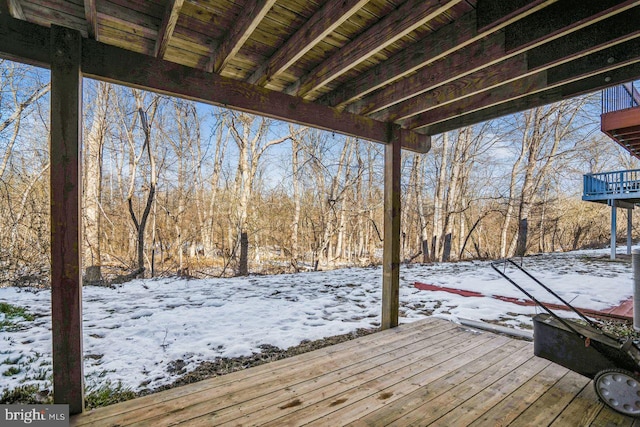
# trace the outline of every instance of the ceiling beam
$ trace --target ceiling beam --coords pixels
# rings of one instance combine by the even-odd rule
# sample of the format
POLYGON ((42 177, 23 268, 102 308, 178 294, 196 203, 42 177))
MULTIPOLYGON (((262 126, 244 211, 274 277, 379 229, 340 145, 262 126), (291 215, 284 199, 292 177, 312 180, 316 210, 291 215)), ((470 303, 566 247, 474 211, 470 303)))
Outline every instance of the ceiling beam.
MULTIPOLYGON (((364 115, 375 113, 412 98, 418 94, 423 93, 494 64, 505 59, 504 47, 505 37, 503 32, 498 32, 453 52, 441 59, 420 69, 410 76, 392 83, 346 107, 346 111, 364 115)), ((419 103, 422 97, 413 101, 419 103)))
POLYGON ((158 92, 209 104, 248 112, 286 121, 332 131, 381 143, 389 143, 392 134, 400 134, 402 148, 424 153, 430 149, 430 137, 401 129, 398 125, 394 125, 351 114, 278 92, 167 61, 161 60, 110 46, 86 40, 83 49, 82 71, 86 76, 98 79, 158 92))
POLYGON ((11 60, 45 68, 49 68, 51 63, 51 58, 49 50, 47 47, 50 42, 50 32, 48 28, 39 26, 19 19, 14 19, 4 13, 0 15, 0 56, 5 58, 11 60))
MULTIPOLYGON (((430 136, 403 129, 399 125, 378 121, 344 112, 285 94, 171 62, 108 45, 89 39, 83 39, 81 70, 86 77, 102 80, 214 105, 243 111, 344 134, 384 144, 399 139, 402 148, 421 153, 428 152, 431 146, 430 136)), ((50 48, 50 30, 45 27, 19 20, 0 14, 0 57, 49 68, 51 63, 50 48)))
POLYGON ((423 128, 429 124, 449 119, 451 117, 483 109, 491 110, 493 106, 507 101, 582 79, 586 76, 598 74, 640 61, 640 43, 633 40, 583 57, 577 60, 535 73, 526 78, 521 78, 502 85, 495 86, 489 91, 484 91, 462 99, 456 102, 448 103, 405 120, 401 121, 402 126, 410 129, 423 128))
POLYGON ((542 9, 557 0, 547 1, 549 0, 512 0, 508 1, 500 0, 478 0, 476 7, 478 14, 478 19, 477 24, 478 32, 485 32, 491 29, 500 28, 525 16, 542 9))
POLYGON ((529 46, 533 47, 567 34, 567 30, 577 30, 639 5, 639 0, 601 0, 595 1, 573 0, 561 0, 540 11, 512 24, 505 28, 506 34, 506 48, 507 52, 529 46))
POLYGON ((154 56, 158 58, 163 58, 165 54, 172 36, 175 29, 184 0, 169 0, 166 7, 159 29, 154 49, 154 56))
POLYGON ((597 74, 590 74, 569 82, 559 82, 553 85, 545 85, 550 70, 540 72, 533 78, 509 83, 499 90, 494 90, 477 95, 465 101, 465 105, 453 104, 443 107, 451 110, 445 114, 441 111, 433 110, 424 114, 424 123, 418 130, 430 135, 434 135, 495 118, 559 101, 572 97, 600 90, 610 86, 636 79, 640 76, 640 62, 634 62, 618 68, 606 69, 597 74), (438 118, 447 116, 443 119, 438 118))
POLYGON ((212 71, 215 73, 220 73, 237 53, 277 0, 248 0, 244 6, 242 15, 238 21, 234 24, 229 32, 213 54, 211 62, 212 64, 212 71))
POLYGON ((536 1, 526 0, 521 0, 515 9, 511 7, 512 3, 496 0, 482 2, 478 4, 478 12, 473 10, 455 21, 441 28, 419 41, 402 50, 392 57, 367 71, 360 76, 345 83, 335 90, 323 96, 320 101, 327 105, 340 107, 410 74, 462 48, 487 36, 557 0, 536 1), (486 12, 482 6, 490 3, 496 3, 499 5, 486 12), (484 28, 478 29, 479 21, 485 22, 484 28))
MULTIPOLYGON (((357 103, 360 109, 348 108, 348 111, 358 114, 366 114, 377 105, 386 106, 397 98, 401 101, 383 110, 377 108, 370 116, 380 120, 389 120, 404 119, 466 96, 472 95, 526 75, 576 58, 637 37, 640 33, 640 28, 634 19, 629 19, 629 13, 640 16, 640 7, 636 7, 602 20, 602 13, 595 17, 595 23, 587 27, 583 26, 576 30, 574 26, 558 29, 552 26, 547 29, 556 33, 555 40, 532 48, 530 42, 525 42, 522 49, 512 49, 509 55, 497 48, 492 49, 479 47, 472 50, 472 46, 450 55, 443 60, 424 69, 404 80, 388 87, 357 103), (485 69, 481 65, 484 61, 488 65, 485 69), (393 94, 392 89, 398 90, 399 94, 393 94), (498 73, 502 79, 495 79, 498 73), (414 97, 409 94, 420 95, 414 97)), ((505 36, 501 41, 506 42, 509 38, 505 36)))
POLYGON ((8 10, 11 16, 18 19, 22 20, 26 20, 26 18, 19 0, 7 0, 7 4, 8 10))
POLYGON ((367 59, 436 17, 457 4, 461 0, 407 0, 392 12, 358 36, 351 42, 339 49, 335 53, 304 76, 286 90, 287 93, 313 98, 314 92, 367 59))
POLYGON ((96 40, 99 40, 98 31, 98 24, 97 15, 96 0, 84 0, 84 7, 85 19, 87 22, 87 28, 89 36, 90 37, 96 40))
POLYGON ((320 8, 292 37, 287 40, 269 60, 260 66, 250 77, 246 82, 263 86, 269 81, 287 69, 345 21, 364 6, 369 0, 332 0, 323 4, 320 8))
MULTIPOLYGON (((378 91, 348 106, 347 111, 364 115, 391 108, 389 117, 403 115, 398 111, 411 111, 418 104, 424 104, 422 96, 397 106, 392 106, 445 84, 524 52, 534 44, 539 45, 544 36, 539 34, 537 39, 527 38, 521 39, 522 45, 518 47, 512 45, 510 49, 506 48, 511 32, 507 26, 507 31, 497 33, 474 43, 449 55, 438 62, 422 68, 413 75, 389 85, 378 91)), ((581 46, 592 49, 595 41, 610 40, 640 31, 637 21, 629 18, 630 11, 626 11, 601 22, 603 14, 592 16, 596 24, 580 30, 584 20, 580 15, 570 25, 560 28, 552 23, 546 26, 547 34, 554 34, 553 38, 558 38, 577 30, 580 35, 562 41, 562 49, 551 48, 536 50, 547 56, 567 51, 566 44, 571 48, 581 46)), ((640 17, 640 6, 631 10, 640 17)), ((547 60, 546 64, 550 65, 552 61, 547 60)))

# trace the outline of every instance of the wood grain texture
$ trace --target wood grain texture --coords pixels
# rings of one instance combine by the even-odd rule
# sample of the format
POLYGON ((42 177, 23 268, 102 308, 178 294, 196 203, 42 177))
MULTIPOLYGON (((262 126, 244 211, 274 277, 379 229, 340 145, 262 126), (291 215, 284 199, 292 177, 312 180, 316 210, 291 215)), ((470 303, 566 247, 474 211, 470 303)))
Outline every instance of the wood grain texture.
POLYGON ((309 51, 313 47, 364 6, 369 0, 333 0, 326 3, 282 46, 278 50, 268 61, 260 66, 247 81, 252 84, 263 85, 288 68, 309 51))
POLYGON ((82 122, 81 93, 82 82, 80 70, 81 58, 81 37, 78 32, 54 26, 51 30, 51 143, 50 148, 51 224, 51 283, 54 403, 68 405, 71 414, 82 412, 84 407, 84 391, 82 337, 82 291, 81 271, 82 265, 80 244, 81 240, 81 200, 82 188, 80 155, 82 122))
POLYGON ((346 110, 354 113, 367 115, 379 111, 428 91, 444 84, 458 80, 474 72, 495 64, 505 59, 504 40, 504 33, 499 32, 468 46, 451 53, 438 61, 421 68, 417 72, 406 78, 388 85, 372 94, 348 106, 346 110))
MULTIPOLYGON (((589 27, 579 30, 576 23, 559 29, 556 22, 547 25, 548 33, 563 37, 542 45, 529 51, 526 42, 521 46, 503 50, 477 49, 471 52, 477 52, 476 57, 470 56, 466 64, 460 51, 449 56, 452 61, 457 58, 451 66, 454 75, 448 80, 456 80, 435 89, 430 88, 438 83, 438 73, 434 75, 433 81, 429 80, 431 67, 427 67, 407 79, 389 86, 356 104, 354 109, 349 108, 348 111, 361 114, 371 110, 372 106, 379 108, 394 102, 396 104, 370 116, 379 120, 401 120, 444 104, 453 102, 457 99, 468 98, 483 90, 487 90, 516 79, 534 75, 533 71, 543 70, 558 64, 572 61, 572 65, 566 64, 552 72, 558 76, 553 82, 568 79, 570 74, 576 74, 581 66, 585 73, 590 73, 606 64, 607 58, 613 58, 617 62, 635 55, 638 44, 634 41, 637 36, 638 26, 632 29, 630 24, 611 33, 601 30, 603 26, 611 25, 622 20, 628 23, 626 13, 621 16, 613 17, 589 27), (522 63, 527 68, 507 64, 514 61, 527 61, 522 63), (514 57, 496 64, 496 59, 514 57), (469 74, 467 70, 487 67, 469 74), (603 65, 602 56, 606 54, 611 50, 603 65), (407 100, 412 93, 421 95, 407 100), (560 70, 566 70, 565 76, 560 77, 560 70), (619 44, 629 39, 628 44, 619 44), (531 51, 532 59, 528 59, 531 51)), ((509 39, 502 38, 502 43, 509 39)), ((495 46, 495 42, 488 45, 495 46)), ((413 129, 413 125, 406 125, 413 129)))
MULTIPOLYGON (((350 102, 394 81, 418 71, 419 77, 412 76, 413 79, 428 79, 430 71, 424 68, 435 61, 445 57, 469 55, 469 51, 478 51, 493 43, 500 44, 492 49, 504 46, 504 41, 492 40, 483 40, 481 44, 475 43, 508 25, 533 13, 553 1, 539 1, 505 2, 494 1, 485 3, 496 3, 491 12, 481 11, 482 16, 478 16, 475 10, 457 19, 450 24, 401 51, 393 57, 371 69, 347 84, 324 96, 320 101, 333 106, 339 106, 350 102), (462 50, 471 43, 475 44, 474 48, 462 50)), ((407 96, 394 84, 376 93, 374 98, 370 98, 349 106, 349 111, 361 114, 372 111, 367 105, 375 105, 378 110, 407 96), (379 99, 385 99, 383 104, 374 104, 379 99)), ((504 59, 504 48, 502 48, 502 55, 487 50, 486 54, 485 66, 504 59)), ((410 85, 402 81, 397 83, 404 89, 410 85)), ((449 80, 456 78, 456 72, 449 74, 449 80)), ((430 85, 438 83, 435 78, 430 85)), ((451 62, 458 62, 453 57, 451 62)), ((427 90, 424 87, 418 90, 427 90)))
POLYGON ((399 321, 400 247, 401 195, 401 156, 400 135, 393 134, 391 143, 385 147, 384 199, 384 233, 382 292, 382 318, 381 325, 382 329, 389 329, 397 326, 399 321))
POLYGON ((346 46, 342 47, 339 51, 322 63, 301 79, 300 83, 296 85, 295 94, 299 96, 303 96, 318 89, 368 58, 416 29, 456 4, 458 0, 441 1, 435 0, 408 0, 376 24, 372 26, 346 46))
MULTIPOLYGON (((499 117, 527 109, 545 105, 606 88, 613 85, 620 84, 633 80, 640 74, 640 64, 635 63, 581 78, 575 81, 567 82, 547 89, 535 90, 535 83, 530 93, 526 93, 526 90, 521 91, 522 95, 517 97, 509 90, 511 94, 507 96, 499 96, 491 100, 490 93, 486 101, 479 98, 471 102, 477 102, 480 107, 472 112, 461 110, 456 114, 448 114, 448 119, 421 127, 420 131, 430 135, 437 134, 487 120, 492 117, 499 117)), ((431 121, 426 116, 425 121, 431 121)), ((428 111, 425 115, 432 113, 428 111)), ((541 75, 537 75, 540 79, 541 75)))
POLYGON ((5 0, 7 1, 9 13, 14 17, 18 19, 25 20, 26 18, 20 2, 18 1, 20 0, 5 0))
MULTIPOLYGON (((339 132, 386 144, 389 140, 388 124, 367 118, 343 112, 284 94, 233 80, 199 70, 129 52, 91 41, 84 40, 82 69, 87 76, 156 91, 176 96, 263 115, 270 117, 339 132)), ((401 132, 399 126, 395 126, 404 148, 420 151, 428 149, 429 137, 411 132, 401 132)))
POLYGON ((96 40, 99 40, 97 11, 96 4, 96 0, 84 0, 84 4, 85 18, 87 22, 87 28, 89 36, 96 40))
MULTIPOLYGON (((314 122, 315 126, 382 142, 388 122, 400 133, 403 147, 425 152, 429 147, 428 138, 406 129, 442 129, 454 123, 467 123, 473 117, 490 118, 517 105, 526 108, 518 99, 571 83, 576 79, 594 76, 607 68, 588 65, 587 60, 611 60, 617 68, 631 62, 639 30, 640 4, 637 0, 604 0, 592 3, 575 0, 458 1, 454 0, 363 0, 323 1, 281 0, 270 5, 272 0, 202 0, 114 0, 106 1, 12 0, 21 6, 27 21, 38 25, 21 27, 22 35, 12 35, 23 47, 36 44, 27 41, 30 29, 59 25, 78 30, 83 36, 96 37, 106 44, 146 55, 160 55, 168 61, 198 70, 213 71, 215 54, 225 65, 215 69, 226 79, 250 84, 235 86, 238 94, 211 100, 218 105, 242 104, 236 108, 301 123, 314 122), (526 93, 515 91, 504 101, 490 95, 486 104, 479 103, 477 96, 521 79, 531 91, 526 93), (548 68, 547 88, 537 87, 538 72, 548 68), (504 65, 523 54, 528 58, 510 69, 504 65), (617 55, 608 58, 592 56, 596 51, 617 55), (610 48, 629 42, 627 52, 610 48), (255 101, 264 99, 263 87, 269 90, 268 101, 255 101), (296 94, 293 98, 281 97, 274 93, 296 94), (484 113, 466 108, 476 104, 484 113)), ((30 63, 43 54, 9 47, 1 55, 30 63)))
POLYGON ((213 72, 218 73, 227 65, 229 60, 237 53, 274 4, 276 0, 251 0, 245 3, 245 9, 239 20, 232 26, 216 51, 212 59, 213 67, 213 72))
POLYGON ((528 420, 540 421, 537 425, 589 425, 595 420, 632 425, 633 419, 615 414, 598 402, 590 381, 546 360, 535 357, 531 343, 489 333, 478 333, 439 319, 428 318, 316 351, 95 410, 72 418, 71 426, 110 426, 114 425, 165 426, 187 425, 193 427, 252 425, 370 426, 389 425, 450 426, 454 425, 501 426, 528 420))
POLYGON ((532 46, 539 45, 541 41, 550 41, 553 37, 560 36, 560 32, 565 33, 570 29, 579 29, 626 10, 637 5, 637 1, 604 0, 593 2, 587 2, 580 0, 561 0, 552 4, 546 8, 515 23, 506 28, 507 51, 525 46, 532 46))
POLYGON ((169 43, 173 35, 184 0, 169 0, 159 28, 155 46, 154 49, 154 57, 163 58, 169 45, 169 43))

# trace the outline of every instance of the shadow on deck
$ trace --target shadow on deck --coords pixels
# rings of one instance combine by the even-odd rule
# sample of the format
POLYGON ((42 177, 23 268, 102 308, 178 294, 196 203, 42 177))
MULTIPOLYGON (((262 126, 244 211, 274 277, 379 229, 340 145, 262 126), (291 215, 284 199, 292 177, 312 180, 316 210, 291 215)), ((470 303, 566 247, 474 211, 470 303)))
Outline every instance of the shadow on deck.
POLYGON ((589 379, 543 359, 534 356, 532 343, 489 333, 479 333, 440 319, 428 318, 419 321, 305 354, 91 411, 72 418, 71 426, 160 426, 177 425, 192 426, 237 425, 285 426, 289 425, 354 426, 386 425, 489 426, 568 426, 603 425, 633 426, 634 420, 611 411, 599 402, 589 379))

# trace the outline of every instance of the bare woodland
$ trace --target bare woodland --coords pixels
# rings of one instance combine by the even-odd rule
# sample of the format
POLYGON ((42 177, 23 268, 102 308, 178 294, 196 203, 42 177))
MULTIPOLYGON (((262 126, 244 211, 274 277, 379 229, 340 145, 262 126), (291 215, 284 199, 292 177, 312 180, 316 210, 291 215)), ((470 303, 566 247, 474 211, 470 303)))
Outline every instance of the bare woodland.
MULTIPOLYGON (((165 275, 205 276, 288 272, 380 263, 382 246, 383 146, 369 142, 101 82, 84 80, 83 241, 86 283, 95 283, 165 275)), ((402 214, 402 259, 408 263, 491 258, 607 245, 609 237, 609 208, 580 200, 583 173, 637 168, 636 162, 599 132, 600 97, 596 94, 539 108, 434 137, 432 151, 424 156, 403 151, 402 214)), ((49 259, 48 96, 50 80, 45 72, 3 60, 0 64, 0 279, 4 284, 47 283, 49 259)))

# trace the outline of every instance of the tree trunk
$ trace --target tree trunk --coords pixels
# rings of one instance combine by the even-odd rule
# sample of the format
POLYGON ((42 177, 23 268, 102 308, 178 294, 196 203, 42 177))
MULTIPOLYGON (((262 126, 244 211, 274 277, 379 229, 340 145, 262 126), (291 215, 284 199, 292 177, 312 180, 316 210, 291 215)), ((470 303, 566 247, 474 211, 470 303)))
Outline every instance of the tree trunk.
POLYGON ((450 260, 451 246, 451 241, 452 237, 450 232, 445 235, 444 241, 442 259, 443 262, 447 262, 450 260))
POLYGON ((290 262, 294 271, 298 271, 299 245, 298 235, 301 210, 300 180, 299 177, 300 172, 299 159, 299 154, 301 149, 300 144, 300 137, 302 136, 303 130, 295 130, 291 124, 289 128, 292 136, 291 140, 292 146, 292 184, 294 209, 291 227, 291 245, 290 262))
POLYGON ((248 275, 249 270, 248 269, 248 257, 249 245, 248 236, 246 232, 241 232, 240 243, 239 269, 239 275, 244 276, 248 275))
POLYGON ((519 226, 518 235, 518 240, 515 255, 521 257, 525 256, 527 245, 528 223, 527 218, 523 218, 520 222, 519 226))
POLYGON ((101 266, 101 255, 100 244, 101 222, 102 166, 102 159, 105 135, 107 131, 107 115, 110 87, 108 83, 98 82, 96 86, 97 91, 94 103, 94 112, 91 127, 85 141, 85 177, 84 238, 86 245, 85 258, 85 281, 89 283, 102 281, 101 266))
POLYGON ((443 139, 440 168, 434 197, 434 213, 433 226, 432 249, 431 253, 434 260, 440 260, 442 253, 442 237, 444 217, 444 193, 445 189, 448 165, 448 154, 449 138, 448 133, 443 133, 443 139))

